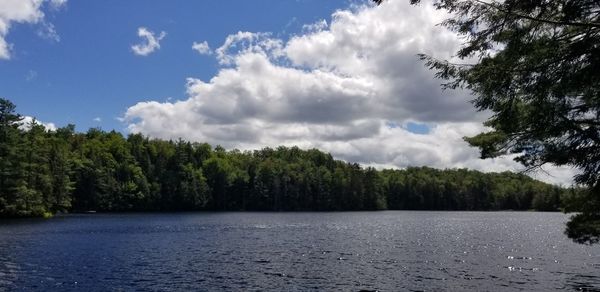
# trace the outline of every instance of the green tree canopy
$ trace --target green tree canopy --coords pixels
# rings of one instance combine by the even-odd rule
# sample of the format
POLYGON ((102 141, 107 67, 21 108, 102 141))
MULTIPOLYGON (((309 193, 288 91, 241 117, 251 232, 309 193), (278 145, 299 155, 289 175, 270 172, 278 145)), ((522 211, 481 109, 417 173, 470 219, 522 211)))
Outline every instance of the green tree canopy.
POLYGON ((46 216, 54 213, 78 211, 167 211, 228 210, 235 211, 258 210, 262 211, 355 210, 407 209, 416 210, 538 210, 555 211, 567 206, 562 202, 577 202, 577 200, 565 200, 579 192, 543 183, 521 174, 509 173, 484 173, 464 169, 440 170, 425 167, 400 170, 379 170, 333 159, 331 155, 315 149, 304 150, 297 147, 266 148, 252 151, 228 150, 218 146, 213 149, 209 144, 153 139, 136 133, 126 137, 115 131, 107 132, 97 128, 77 133, 74 124, 51 131, 33 121, 26 127, 18 127, 19 115, 14 112, 14 105, 6 100, 0 100, 6 106, 0 109, 1 117, 8 121, 2 129, 7 135, 0 142, 0 217, 46 216))

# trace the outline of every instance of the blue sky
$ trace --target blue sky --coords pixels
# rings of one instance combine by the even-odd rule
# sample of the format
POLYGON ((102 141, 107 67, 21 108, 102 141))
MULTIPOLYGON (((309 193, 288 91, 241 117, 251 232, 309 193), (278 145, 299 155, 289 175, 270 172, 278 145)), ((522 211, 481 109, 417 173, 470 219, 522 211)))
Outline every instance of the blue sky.
MULTIPOLYGON (((366 0, 241 0, 232 1, 102 0, 0 0, 0 97, 12 99, 20 113, 60 127, 73 122, 80 132, 95 127, 127 133, 141 133, 154 138, 200 141, 227 148, 250 149, 283 145, 316 148, 332 153, 336 158, 376 167, 429 166, 439 168, 467 168, 488 171, 521 170, 521 166, 509 157, 481 160, 477 151, 462 139, 488 130, 482 125, 490 113, 474 111, 469 92, 458 90, 441 91, 440 83, 416 56, 421 53, 452 61, 463 40, 438 24, 449 15, 435 9, 428 0, 415 7, 406 0, 385 1, 378 7, 366 0), (202 53, 191 48, 194 43, 208 45, 202 53)), ((570 184, 574 171, 569 169, 550 167, 539 178, 556 183, 570 184)))
POLYGON ((304 24, 328 17, 335 10, 349 5, 346 0, 252 1, 185 1, 110 0, 106 1, 70 1, 58 9, 52 9, 49 4, 43 4, 41 8, 45 15, 44 20, 53 24, 61 41, 50 40, 39 36, 37 32, 44 28, 41 23, 14 23, 5 39, 14 45, 10 60, 0 61, 0 96, 11 99, 18 107, 18 112, 34 116, 43 121, 50 121, 60 126, 69 123, 75 123, 78 129, 84 131, 91 127, 100 126, 105 129, 124 130, 124 125, 115 118, 122 116, 128 107, 141 100, 166 98, 181 99, 185 97, 185 78, 190 77, 208 79, 218 71, 218 64, 214 58, 200 55, 191 49, 192 42, 206 41, 213 46, 219 46, 227 35, 242 31, 270 32, 279 37, 285 38, 301 29, 304 24), (166 31, 167 35, 161 43, 161 49, 145 57, 134 55, 131 50, 131 45, 140 42, 137 32, 138 27, 145 27, 154 32, 166 31), (100 117, 101 122, 93 121, 100 117))

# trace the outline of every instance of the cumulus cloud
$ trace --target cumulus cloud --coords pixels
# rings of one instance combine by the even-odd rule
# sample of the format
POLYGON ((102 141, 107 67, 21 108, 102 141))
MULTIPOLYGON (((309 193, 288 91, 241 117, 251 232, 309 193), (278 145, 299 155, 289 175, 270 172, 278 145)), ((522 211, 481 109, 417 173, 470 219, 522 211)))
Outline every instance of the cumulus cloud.
POLYGON ((224 44, 215 50, 217 59, 221 65, 231 65, 235 64, 237 58, 245 54, 257 53, 271 60, 277 59, 284 56, 283 47, 283 40, 271 38, 271 33, 263 33, 241 32, 230 35, 225 39, 224 44))
POLYGON ((135 55, 146 56, 150 54, 156 50, 160 49, 160 41, 166 36, 166 32, 162 31, 157 37, 154 32, 153 32, 144 27, 140 27, 138 30, 138 36, 143 39, 141 43, 130 46, 135 55))
POLYGON ((212 54, 212 49, 211 51, 210 47, 206 41, 200 43, 194 42, 193 41, 192 49, 198 52, 199 54, 204 55, 208 55, 212 54))
POLYGON ((47 132, 48 131, 56 131, 57 129, 56 125, 53 123, 46 123, 38 120, 33 117, 29 116, 23 116, 23 118, 20 123, 19 128, 27 131, 32 128, 31 127, 34 122, 37 124, 44 126, 47 132))
MULTIPOLYGON (((462 91, 442 91, 432 72, 426 69, 416 55, 426 53, 442 58, 451 59, 461 42, 455 34, 437 25, 446 15, 428 5, 410 6, 407 1, 387 1, 378 7, 360 6, 335 12, 329 22, 322 21, 304 26, 303 32, 285 41, 263 32, 240 32, 228 36, 221 47, 213 51, 222 68, 211 80, 187 79, 187 100, 161 102, 151 101, 138 103, 128 108, 123 118, 130 132, 141 132, 154 137, 167 138, 182 138, 222 145, 227 148, 254 149, 267 146, 296 145, 305 148, 315 147, 330 152, 337 158, 379 167, 430 166, 440 168, 463 167, 487 171, 517 170, 521 167, 509 157, 481 161, 477 150, 468 146, 462 138, 487 130, 481 124, 487 113, 476 112, 469 102, 470 94, 462 91), (426 134, 411 133, 405 125, 410 122, 432 125, 426 134)), ((559 182, 567 176, 543 178, 548 181, 559 182)))
POLYGON ((308 32, 317 32, 325 30, 327 27, 327 21, 323 19, 314 23, 308 24, 303 25, 302 27, 303 31, 308 32))
MULTIPOLYGON (((10 59, 13 45, 7 42, 6 38, 12 25, 15 23, 37 23, 44 20, 44 14, 42 10, 42 4, 46 1, 42 0, 3 0, 0 6, 0 59, 10 59)), ((44 22, 45 24, 45 31, 51 31, 54 38, 59 37, 52 25, 44 22)), ((61 1, 61 6, 66 4, 66 0, 61 1)), ((51 0, 51 6, 55 2, 59 0, 51 0)))

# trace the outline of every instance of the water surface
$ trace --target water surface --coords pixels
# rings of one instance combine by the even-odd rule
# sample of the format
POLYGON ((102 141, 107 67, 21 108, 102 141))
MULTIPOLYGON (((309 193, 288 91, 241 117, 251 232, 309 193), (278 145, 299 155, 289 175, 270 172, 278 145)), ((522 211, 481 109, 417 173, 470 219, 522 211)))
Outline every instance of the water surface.
POLYGON ((323 290, 346 291, 372 290, 387 291, 414 290, 530 291, 567 290, 600 291, 600 246, 586 246, 573 243, 562 233, 568 216, 560 213, 510 212, 424 212, 388 211, 381 212, 301 213, 190 213, 168 214, 107 214, 69 215, 48 220, 36 219, 0 221, 0 290, 48 290, 109 291, 150 290, 250 291, 259 290, 286 291, 323 290))

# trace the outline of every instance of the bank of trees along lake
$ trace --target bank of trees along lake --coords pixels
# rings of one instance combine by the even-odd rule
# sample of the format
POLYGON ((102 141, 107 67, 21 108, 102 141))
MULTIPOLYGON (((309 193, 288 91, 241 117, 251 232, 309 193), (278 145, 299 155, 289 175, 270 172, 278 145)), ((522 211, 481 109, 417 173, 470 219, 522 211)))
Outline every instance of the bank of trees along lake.
POLYGON ((275 210, 289 211, 312 210, 373 210, 396 209, 423 210, 559 210, 561 203, 572 191, 531 179, 527 176, 508 172, 487 174, 464 169, 440 170, 424 167, 401 170, 379 170, 333 159, 331 155, 315 149, 303 150, 296 147, 266 148, 254 151, 226 150, 218 146, 214 148, 207 144, 151 139, 137 133, 126 137, 115 131, 107 132, 93 128, 84 133, 77 133, 73 124, 50 132, 38 123, 23 124, 12 102, 0 99, 0 214, 5 217, 32 216, 73 211, 181 211, 204 210, 275 210))

